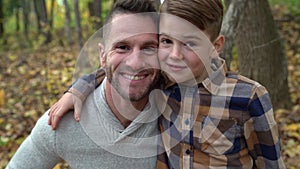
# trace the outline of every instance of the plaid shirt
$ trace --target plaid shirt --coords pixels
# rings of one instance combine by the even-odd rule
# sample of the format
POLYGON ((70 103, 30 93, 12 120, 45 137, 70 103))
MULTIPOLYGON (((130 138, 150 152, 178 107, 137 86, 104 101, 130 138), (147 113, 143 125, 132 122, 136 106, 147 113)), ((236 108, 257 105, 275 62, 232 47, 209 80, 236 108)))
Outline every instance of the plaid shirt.
MULTIPOLYGON (((277 125, 274 116, 271 101, 266 89, 258 83, 240 75, 227 73, 224 62, 214 74, 196 86, 187 86, 175 84, 171 82, 166 82, 163 88, 163 93, 157 95, 159 102, 156 103, 162 114, 159 120, 159 126, 161 133, 161 143, 158 147, 159 154, 157 161, 157 169, 172 168, 181 168, 185 169, 196 168, 240 169, 255 168, 284 169, 285 167, 281 155, 280 143, 277 125)), ((105 74, 105 70, 101 69, 96 72, 82 78, 81 81, 85 83, 76 82, 70 90, 75 94, 83 99, 94 89, 90 86, 98 86, 102 81, 105 74)))

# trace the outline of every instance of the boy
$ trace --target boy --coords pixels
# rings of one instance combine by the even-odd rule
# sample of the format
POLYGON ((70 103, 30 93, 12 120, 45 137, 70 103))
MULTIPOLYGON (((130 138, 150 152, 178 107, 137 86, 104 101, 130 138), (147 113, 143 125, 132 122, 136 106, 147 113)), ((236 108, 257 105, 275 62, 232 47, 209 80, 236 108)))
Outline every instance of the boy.
MULTIPOLYGON (((157 168, 271 168, 285 168, 281 155, 279 137, 271 103, 268 93, 262 85, 243 76, 226 72, 224 61, 216 55, 221 52, 225 38, 219 34, 222 22, 223 8, 221 0, 165 0, 161 8, 159 47, 158 55, 163 76, 165 82, 162 87, 163 91, 162 95, 157 96, 160 100, 156 103, 162 114, 159 120, 159 128, 161 132, 162 144, 159 148, 159 153, 157 163, 157 168)), ((53 114, 61 116, 62 111, 56 111, 60 107, 64 111, 73 104, 70 92, 54 106, 51 116, 50 123, 55 123, 60 118, 54 118, 53 114)), ((78 91, 72 87, 71 90, 78 91)))

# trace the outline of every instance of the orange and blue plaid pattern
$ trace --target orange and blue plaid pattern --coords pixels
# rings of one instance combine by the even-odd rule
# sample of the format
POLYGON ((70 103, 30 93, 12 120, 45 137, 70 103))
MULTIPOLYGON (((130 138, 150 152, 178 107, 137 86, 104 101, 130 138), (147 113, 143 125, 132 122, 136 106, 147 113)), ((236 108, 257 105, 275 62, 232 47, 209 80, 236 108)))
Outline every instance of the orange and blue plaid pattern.
POLYGON ((222 169, 246 169, 258 168, 281 169, 285 168, 282 158, 277 125, 274 116, 271 101, 268 92, 263 86, 256 82, 237 74, 227 73, 223 67, 217 71, 218 74, 211 79, 207 79, 193 87, 175 84, 171 85, 165 89, 163 94, 156 97, 164 98, 165 102, 160 100, 157 104, 162 114, 159 121, 159 128, 161 132, 162 138, 161 144, 158 149, 161 154, 158 155, 157 164, 158 169, 170 168, 175 169, 190 169, 194 168, 207 169, 215 168, 222 169))

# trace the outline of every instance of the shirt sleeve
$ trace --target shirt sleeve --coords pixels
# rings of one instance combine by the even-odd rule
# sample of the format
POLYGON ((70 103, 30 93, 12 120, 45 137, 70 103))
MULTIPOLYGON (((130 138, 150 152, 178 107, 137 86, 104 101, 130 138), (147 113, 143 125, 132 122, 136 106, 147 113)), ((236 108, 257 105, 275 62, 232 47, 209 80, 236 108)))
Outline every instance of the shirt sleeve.
POLYGON ((264 86, 258 85, 254 88, 254 92, 249 104, 248 110, 251 118, 245 123, 244 130, 245 135, 247 144, 247 146, 254 161, 255 166, 260 169, 265 168, 274 169, 272 168, 284 169, 285 167, 282 157, 281 152, 280 142, 277 123, 274 118, 274 114, 271 102, 271 100, 267 91, 264 86))
POLYGON ((36 125, 33 129, 30 135, 26 138, 12 158, 9 163, 6 167, 6 169, 27 169, 31 168, 38 169, 52 169, 57 163, 62 162, 62 160, 57 153, 55 145, 56 145, 55 140, 56 140, 55 133, 47 123, 48 116, 46 112, 38 121, 36 125))
POLYGON ((103 68, 101 68, 90 74, 82 76, 78 80, 74 82, 68 90, 68 92, 70 92, 74 94, 76 96, 83 102, 92 91, 100 85, 105 77, 105 69, 103 68))

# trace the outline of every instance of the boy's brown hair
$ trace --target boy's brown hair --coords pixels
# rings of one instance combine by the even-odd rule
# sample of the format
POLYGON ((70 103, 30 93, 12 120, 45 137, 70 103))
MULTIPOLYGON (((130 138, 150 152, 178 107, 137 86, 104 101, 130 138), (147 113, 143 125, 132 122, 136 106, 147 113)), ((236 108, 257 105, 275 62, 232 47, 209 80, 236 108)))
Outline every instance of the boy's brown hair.
POLYGON ((221 0, 165 0, 161 7, 160 12, 174 15, 184 19, 190 22, 199 28, 200 30, 205 31, 210 35, 210 40, 213 41, 218 37, 220 32, 222 23, 223 15, 223 5, 221 0))

